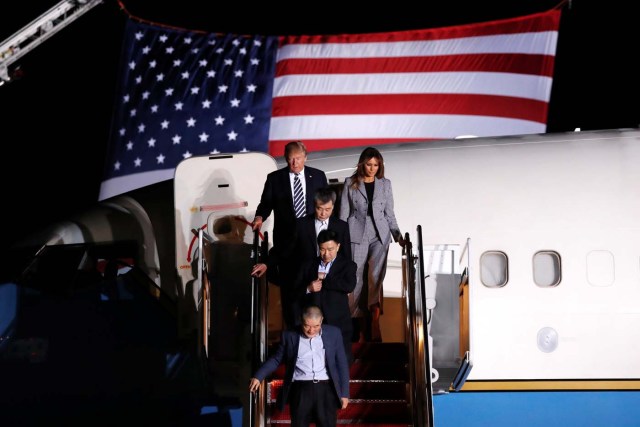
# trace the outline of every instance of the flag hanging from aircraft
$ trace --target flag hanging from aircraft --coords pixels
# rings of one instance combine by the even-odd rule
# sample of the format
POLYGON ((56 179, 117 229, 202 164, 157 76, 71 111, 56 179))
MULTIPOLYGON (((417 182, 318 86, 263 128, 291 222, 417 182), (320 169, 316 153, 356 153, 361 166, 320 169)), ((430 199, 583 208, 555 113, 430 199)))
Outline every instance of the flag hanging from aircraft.
POLYGON ((381 33, 304 36, 250 36, 196 32, 144 23, 130 17, 127 23, 105 172, 99 200, 171 178, 177 164, 188 157, 207 154, 260 151, 281 157, 284 145, 291 140, 303 140, 310 151, 345 147, 454 138, 461 135, 490 136, 545 133, 561 10, 553 9, 546 12, 509 19, 442 28, 381 33))

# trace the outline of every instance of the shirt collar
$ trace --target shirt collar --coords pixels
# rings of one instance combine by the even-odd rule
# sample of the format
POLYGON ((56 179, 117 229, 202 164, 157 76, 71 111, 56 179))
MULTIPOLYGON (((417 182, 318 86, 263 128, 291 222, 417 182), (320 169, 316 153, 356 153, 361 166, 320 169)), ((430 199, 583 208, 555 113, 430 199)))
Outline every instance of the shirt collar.
POLYGON ((301 328, 300 330, 300 337, 303 339, 310 339, 317 338, 322 336, 322 332, 323 330, 321 325, 321 328, 318 333, 318 334, 312 337, 310 337, 306 336, 302 330, 301 328))
POLYGON ((334 258, 334 259, 327 263, 325 263, 321 258, 320 261, 320 265, 326 269, 330 268, 331 267, 333 262, 334 262, 336 258, 334 258))
MULTIPOLYGON (((302 177, 304 176, 304 169, 305 171, 304 166, 303 169, 297 174, 302 177)), ((289 169, 289 175, 292 177, 294 177, 296 174, 289 169)))

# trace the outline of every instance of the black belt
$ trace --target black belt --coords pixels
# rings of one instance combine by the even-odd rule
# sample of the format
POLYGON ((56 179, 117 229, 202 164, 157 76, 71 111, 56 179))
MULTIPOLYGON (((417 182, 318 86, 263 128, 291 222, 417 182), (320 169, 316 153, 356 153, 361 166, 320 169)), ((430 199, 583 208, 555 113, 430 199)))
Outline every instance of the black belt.
POLYGON ((322 383, 326 383, 330 381, 329 379, 325 379, 321 380, 313 379, 315 380, 296 380, 293 382, 306 383, 315 383, 313 384, 322 383))

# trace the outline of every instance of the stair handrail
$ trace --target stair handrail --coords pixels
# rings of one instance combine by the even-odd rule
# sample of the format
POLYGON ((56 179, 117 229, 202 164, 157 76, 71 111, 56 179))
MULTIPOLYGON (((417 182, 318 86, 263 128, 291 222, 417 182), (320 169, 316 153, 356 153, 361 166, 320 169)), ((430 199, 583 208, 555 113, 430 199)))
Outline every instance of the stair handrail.
MULTIPOLYGON (((198 271, 194 280, 194 286, 198 291, 198 297, 196 303, 196 322, 197 344, 198 348, 196 354, 203 354, 208 358, 208 341, 210 333, 210 284, 208 278, 208 259, 207 255, 209 252, 208 248, 215 239, 202 229, 197 230, 198 242, 197 252, 199 256, 198 271)), ((192 232, 196 234, 195 228, 192 232)))
POLYGON ((416 306, 419 310, 420 322, 419 328, 420 336, 417 344, 421 352, 421 357, 417 362, 421 368, 419 372, 419 379, 418 388, 420 400, 419 405, 421 412, 421 417, 424 422, 420 425, 431 427, 434 423, 433 412, 433 397, 431 357, 430 352, 428 324, 427 311, 427 304, 426 300, 427 296, 425 279, 428 277, 425 273, 424 264, 424 258, 422 234, 422 228, 419 224, 416 229, 418 242, 418 271, 416 275, 420 291, 419 299, 416 300, 416 306))
MULTIPOLYGON (((268 342, 268 291, 267 274, 258 277, 252 276, 251 287, 250 331, 251 337, 251 368, 253 373, 266 361, 268 342)), ((208 248, 215 240, 202 229, 197 232, 193 230, 191 231, 198 235, 198 253, 202 255, 196 280, 198 288, 197 317, 197 342, 199 354, 204 354, 204 358, 208 358, 208 339, 210 332, 210 284, 208 278, 208 248)), ((251 394, 246 386, 249 394, 249 403, 247 422, 242 425, 257 427, 264 427, 266 423, 266 413, 267 395, 265 387, 260 387, 258 392, 251 394)), ((255 230, 251 253, 252 266, 261 263, 268 264, 268 232, 262 232, 255 230)))
MULTIPOLYGON (((265 274, 260 278, 254 277, 252 281, 252 308, 251 313, 252 353, 252 373, 256 371, 266 360, 268 347, 268 283, 265 274)), ((249 426, 258 427, 264 427, 266 423, 267 391, 266 387, 259 387, 258 391, 250 395, 249 403, 251 402, 249 409, 249 426)), ((260 232, 255 230, 254 235, 253 250, 252 254, 254 265, 259 262, 264 263, 268 265, 268 232, 264 232, 264 237, 261 244, 259 242, 260 232)))
POLYGON ((419 225, 417 229, 418 239, 418 257, 413 254, 413 245, 410 240, 408 232, 405 236, 405 245, 403 249, 403 290, 406 308, 406 326, 405 333, 409 356, 409 371, 410 391, 409 402, 412 413, 413 425, 429 427, 433 426, 432 387, 431 380, 431 371, 428 341, 427 321, 425 308, 426 304, 424 299, 426 295, 422 242, 422 229, 419 225))
POLYGON ((416 394, 416 380, 417 376, 415 363, 413 363, 415 357, 416 345, 414 345, 415 329, 413 320, 415 317, 415 300, 414 296, 415 270, 414 264, 416 260, 412 252, 412 244, 408 233, 405 233, 405 244, 402 250, 402 274, 403 296, 405 304, 405 342, 407 342, 409 379, 408 403, 411 413, 412 425, 421 425, 417 422, 420 418, 417 405, 418 398, 416 394))

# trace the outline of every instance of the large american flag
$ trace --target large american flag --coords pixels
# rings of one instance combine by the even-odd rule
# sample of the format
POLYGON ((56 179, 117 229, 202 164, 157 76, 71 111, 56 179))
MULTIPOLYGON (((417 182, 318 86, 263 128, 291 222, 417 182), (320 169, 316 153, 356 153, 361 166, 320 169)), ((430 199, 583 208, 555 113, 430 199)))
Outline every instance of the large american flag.
POLYGON ((191 156, 230 152, 261 151, 282 156, 284 144, 292 140, 303 140, 310 151, 342 147, 453 138, 462 135, 490 136, 545 133, 561 10, 554 10, 510 19, 442 28, 381 33, 301 36, 253 36, 196 32, 145 23, 132 18, 128 19, 111 136, 100 200, 172 177, 177 163, 191 156))

